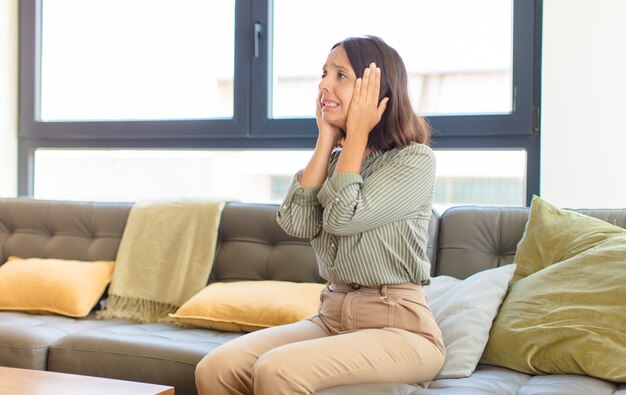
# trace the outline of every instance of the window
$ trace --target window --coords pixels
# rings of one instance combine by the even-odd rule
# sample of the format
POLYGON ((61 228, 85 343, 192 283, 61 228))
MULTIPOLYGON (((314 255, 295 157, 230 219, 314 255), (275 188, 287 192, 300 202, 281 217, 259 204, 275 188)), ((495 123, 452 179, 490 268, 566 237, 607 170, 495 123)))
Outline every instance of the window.
POLYGON ((273 0, 273 38, 271 115, 275 118, 310 116, 322 65, 332 45, 349 36, 372 34, 382 37, 402 55, 407 70, 412 103, 419 114, 507 113, 511 111, 512 45, 512 2, 500 0, 453 0, 419 1, 387 0, 381 8, 379 0, 348 0, 339 2, 330 0, 307 1, 273 0), (354 14, 357 9, 359 14, 357 18, 345 18, 354 14), (306 15, 306 18, 293 18, 292 15, 306 15), (410 34, 403 28, 398 26, 410 27, 410 34), (319 27, 322 20, 327 28, 319 27))
POLYGON ((41 120, 46 121, 193 119, 233 118, 233 105, 235 0, 208 2, 204 0, 165 1, 144 0, 50 0, 42 2, 41 83, 41 120))
POLYGON ((34 196, 43 199, 113 201, 134 201, 145 199, 205 197, 219 199, 234 199, 247 202, 277 203, 282 200, 294 173, 305 166, 313 151, 308 150, 286 151, 234 150, 77 150, 41 149, 35 153, 35 183, 34 196))
POLYGON ((526 170, 526 152, 522 150, 435 150, 437 161, 437 174, 435 186, 434 207, 442 212, 450 206, 466 204, 512 206, 525 206, 526 170))
MULTIPOLYGON (((279 203, 284 199, 294 173, 304 167, 312 154, 311 150, 284 151, 234 150, 58 150, 42 149, 35 152, 35 197, 45 199, 115 201, 136 201, 142 199, 189 197, 206 197, 218 199, 235 199, 246 202, 279 203)), ((525 198, 526 155, 524 151, 512 150, 474 151, 435 150, 438 167, 435 189, 434 207, 441 212, 452 205, 469 204, 523 206, 525 198)))
MULTIPOLYGON (((517 151, 525 153, 524 189, 503 186, 509 181, 500 180, 497 189, 486 180, 478 189, 488 188, 526 193, 526 202, 538 189, 539 162, 538 137, 541 1, 509 0, 424 0, 408 2, 393 0, 384 7, 393 11, 393 24, 386 23, 384 13, 364 11, 373 0, 350 2, 267 0, 233 0, 214 2, 199 0, 27 0, 20 1, 20 89, 19 194, 32 195, 45 184, 44 177, 53 177, 42 164, 47 151, 105 152, 110 151, 210 152, 297 151, 313 149, 317 133, 312 107, 321 68, 330 46, 348 35, 377 34, 399 50, 411 75, 411 90, 416 110, 427 115, 433 129, 434 150, 517 151), (341 10, 324 15, 329 29, 320 28, 319 9, 327 10, 347 7, 362 18, 363 24, 342 23, 341 10)), ((272 175, 268 180, 269 196, 277 197, 285 184, 284 175, 272 175)), ((440 188, 453 197, 465 181, 451 178, 440 188)), ((97 163, 99 153, 80 160, 97 163)))

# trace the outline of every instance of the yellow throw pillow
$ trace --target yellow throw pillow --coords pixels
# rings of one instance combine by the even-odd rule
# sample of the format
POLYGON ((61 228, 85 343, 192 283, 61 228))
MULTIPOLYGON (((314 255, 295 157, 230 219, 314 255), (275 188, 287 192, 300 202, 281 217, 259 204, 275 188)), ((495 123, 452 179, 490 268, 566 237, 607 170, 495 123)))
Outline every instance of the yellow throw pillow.
POLYGON ((325 285, 314 283, 297 283, 281 281, 240 281, 242 282, 214 283, 209 285, 182 305, 175 313, 170 315, 178 324, 235 332, 249 332, 269 327, 291 323, 301 320, 316 313, 320 300, 320 293, 325 285))
POLYGON ((587 375, 611 381, 626 382, 626 267, 626 230, 596 219, 565 210, 560 210, 535 196, 532 201, 529 220, 514 261, 518 265, 517 280, 511 287, 492 326, 488 343, 481 359, 482 363, 501 366, 532 374, 572 374, 587 375))
POLYGON ((114 265, 114 261, 99 261, 89 262, 54 259, 40 259, 36 258, 24 259, 9 257, 8 261, 0 267, 0 310, 14 310, 30 312, 39 312, 53 313, 73 317, 83 317, 87 315, 99 300, 111 279, 114 265))

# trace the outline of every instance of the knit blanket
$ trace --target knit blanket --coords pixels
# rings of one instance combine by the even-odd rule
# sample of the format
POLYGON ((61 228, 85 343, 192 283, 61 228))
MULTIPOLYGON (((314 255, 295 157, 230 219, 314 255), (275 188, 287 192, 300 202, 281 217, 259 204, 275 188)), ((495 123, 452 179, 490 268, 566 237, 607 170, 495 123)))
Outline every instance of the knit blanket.
POLYGON ((138 320, 144 323, 168 320, 167 314, 174 312, 186 301, 206 286, 212 266, 217 240, 218 229, 224 202, 188 199, 182 200, 138 201, 131 209, 118 251, 116 262, 105 308, 97 313, 99 318, 126 318, 138 320))

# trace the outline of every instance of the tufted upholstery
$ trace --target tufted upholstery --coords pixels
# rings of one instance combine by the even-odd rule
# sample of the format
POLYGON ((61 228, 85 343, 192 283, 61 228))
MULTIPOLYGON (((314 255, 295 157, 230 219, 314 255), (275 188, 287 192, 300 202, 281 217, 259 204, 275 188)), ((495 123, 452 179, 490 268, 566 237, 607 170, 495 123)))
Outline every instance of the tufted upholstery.
POLYGON ((131 205, 127 204, 112 204, 44 201, 20 198, 22 199, 2 199, 0 206, 0 261, 5 262, 8 256, 70 259, 91 261, 100 260, 114 260, 131 205))
POLYGON ((463 279, 478 271, 496 267, 513 262, 517 244, 522 236, 528 216, 528 209, 524 208, 471 207, 455 207, 447 210, 442 216, 438 239, 438 258, 435 275, 448 275, 463 279))
MULTIPOLYGON (((232 281, 269 279, 302 282, 324 282, 318 273, 315 255, 308 240, 300 239, 287 235, 276 222, 277 205, 248 204, 231 202, 226 205, 223 211, 220 224, 218 245, 210 281, 232 281)), ((438 215, 434 212, 429 228, 430 238, 427 253, 432 263, 436 252, 435 245, 439 222, 438 215)))
MULTIPOLYGON (((132 204, 114 203, 61 202, 19 198, 15 199, 0 199, 0 262, 5 262, 8 256, 72 259, 91 261, 96 260, 114 260, 130 209, 132 204)), ((210 281, 232 281, 269 279, 302 282, 323 282, 318 272, 314 253, 308 241, 287 235, 275 221, 277 205, 249 204, 231 202, 225 206, 220 223, 217 249, 210 281)), ((434 212, 429 230, 431 235, 427 253, 432 262, 436 253, 435 244, 439 221, 434 212)))
MULTIPOLYGON (((463 279, 479 271, 496 267, 513 262, 517 246, 524 232, 530 209, 519 207, 496 207, 460 206, 448 209, 440 218, 440 226, 437 242, 437 259, 435 267, 435 275, 448 275, 458 278, 463 279)), ((626 210, 615 210, 588 209, 573 211, 598 218, 626 229, 626 210)))
MULTIPOLYGON (((124 229, 131 205, 127 204, 48 201, 20 198, 18 199, 0 199, 0 263, 5 262, 8 256, 71 259, 90 261, 97 260, 114 260, 124 229)), ((97 320, 93 315, 81 320, 51 315, 34 315, 17 312, 0 312, 0 365, 36 369, 46 369, 49 346, 59 339, 75 332, 130 323, 130 320, 97 320)))
POLYGON ((235 203, 228 203, 224 208, 220 224, 218 246, 210 281, 260 280, 265 279, 294 281, 299 282, 322 282, 317 270, 315 255, 308 241, 292 237, 284 233, 277 223, 275 218, 277 206, 235 203))

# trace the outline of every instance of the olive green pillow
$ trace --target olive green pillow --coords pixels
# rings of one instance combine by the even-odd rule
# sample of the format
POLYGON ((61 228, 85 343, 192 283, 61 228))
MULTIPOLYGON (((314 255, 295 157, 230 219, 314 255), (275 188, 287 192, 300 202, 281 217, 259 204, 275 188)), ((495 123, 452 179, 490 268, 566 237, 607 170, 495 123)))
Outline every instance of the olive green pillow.
POLYGON ((514 261, 518 266, 512 285, 492 326, 488 343, 481 359, 482 363, 501 366, 532 374, 580 374, 618 382, 626 382, 626 230, 597 219, 554 207, 538 197, 533 197, 529 219, 523 237, 518 246, 514 261))

